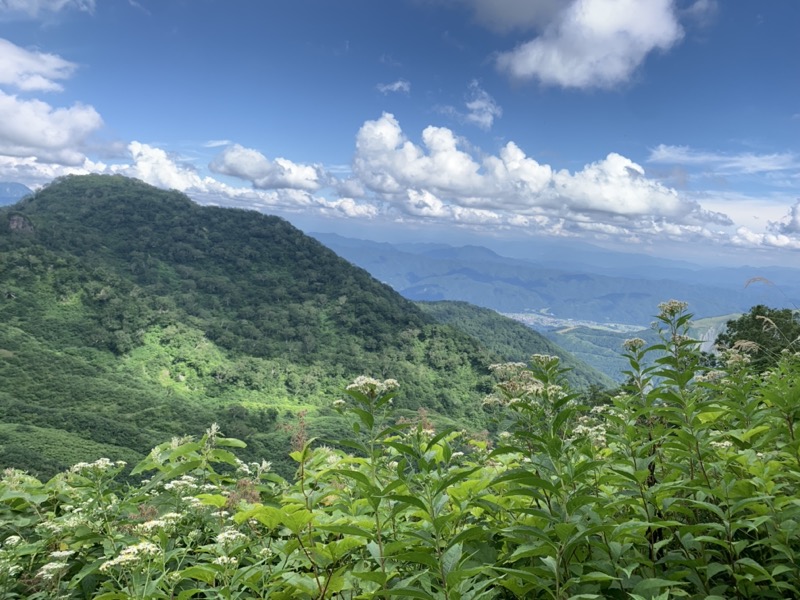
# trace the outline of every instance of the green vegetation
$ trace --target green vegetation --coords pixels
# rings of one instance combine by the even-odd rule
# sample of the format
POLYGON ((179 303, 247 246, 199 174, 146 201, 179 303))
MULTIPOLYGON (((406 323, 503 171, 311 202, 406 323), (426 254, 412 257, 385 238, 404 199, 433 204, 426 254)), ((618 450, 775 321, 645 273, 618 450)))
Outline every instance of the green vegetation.
POLYGON ((574 356, 529 327, 492 310, 483 308, 465 302, 441 301, 439 302, 418 302, 417 306, 440 322, 451 325, 469 334, 494 353, 508 361, 526 361, 534 354, 547 354, 559 357, 564 368, 571 369, 565 376, 574 389, 586 389, 593 386, 604 388, 614 387, 614 380, 575 358, 574 356))
POLYGON ((3 473, 0 490, 0 596, 7 598, 183 599, 222 598, 304 599, 399 598, 462 600, 482 598, 653 599, 791 598, 800 596, 800 442, 797 435, 800 356, 784 353, 775 367, 761 373, 751 367, 746 349, 727 351, 721 369, 708 371, 690 333, 685 304, 673 300, 660 306, 657 344, 649 347, 639 338, 626 340, 630 385, 608 405, 582 406, 567 385, 557 358, 537 354, 526 368, 516 363, 495 367, 496 387, 483 404, 503 431, 491 439, 433 425, 423 412, 412 421, 397 421, 392 405, 403 397, 396 381, 359 377, 333 405, 354 434, 339 444, 350 452, 317 445, 297 434, 291 455, 296 471, 290 481, 274 475, 266 462, 243 462, 235 456, 244 446, 214 425, 203 435, 160 444, 132 470, 149 478, 129 485, 117 482, 124 465, 106 459, 80 464, 44 483, 13 469, 3 473))
MULTIPOLYGON (((582 326, 563 329, 546 333, 547 337, 560 347, 582 361, 615 380, 621 383, 625 378, 625 372, 629 367, 625 358, 620 353, 624 340, 632 335, 582 326)), ((655 343, 658 335, 650 329, 646 329, 634 334, 644 339, 649 343, 655 343)))
POLYGON ((0 463, 49 476, 75 462, 104 456, 134 462, 156 444, 175 435, 200 434, 212 420, 247 444, 243 459, 274 455, 278 471, 287 475, 293 471, 286 452, 294 432, 301 428, 327 440, 341 437, 344 420, 329 408, 329 401, 353 378, 363 374, 399 379, 405 391, 395 407, 396 415, 410 418, 423 406, 438 424, 457 424, 479 431, 489 427, 479 403, 492 385, 488 366, 502 359, 471 337, 449 325, 444 325, 281 219, 250 211, 198 206, 178 192, 164 191, 121 176, 64 177, 0 213, 0 423, 8 432, 31 426, 31 443, 20 443, 17 435, 0 440, 0 463))
POLYGON ((786 309, 773 309, 760 304, 751 308, 748 313, 727 322, 725 330, 717 338, 716 343, 722 347, 733 348, 749 344, 753 351, 751 355, 754 368, 761 370, 773 367, 779 362, 782 352, 794 352, 800 349, 800 316, 797 311, 786 309))

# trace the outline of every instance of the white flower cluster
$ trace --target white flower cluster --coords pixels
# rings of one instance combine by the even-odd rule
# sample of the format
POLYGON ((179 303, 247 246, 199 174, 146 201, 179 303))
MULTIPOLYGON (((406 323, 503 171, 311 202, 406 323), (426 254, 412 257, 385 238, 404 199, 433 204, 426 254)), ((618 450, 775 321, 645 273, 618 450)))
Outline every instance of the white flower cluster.
POLYGON ((168 482, 164 485, 164 489, 168 491, 173 491, 182 493, 193 492, 199 488, 196 477, 184 473, 180 478, 168 482))
POLYGON ((659 312, 659 316, 666 318, 672 318, 678 315, 687 309, 689 303, 672 299, 671 300, 658 304, 659 312))
POLYGON ((624 349, 629 352, 636 352, 640 350, 645 346, 646 342, 641 338, 637 337, 626 339, 622 344, 624 349))
POLYGON ((5 558, 0 558, 0 579, 13 579, 22 571, 22 567, 12 560, 5 558))
POLYGON ((226 527, 219 532, 216 539, 217 544, 227 547, 231 547, 244 542, 247 540, 247 536, 234 528, 226 527))
POLYGON ((247 463, 237 458, 236 462, 237 464, 236 472, 241 475, 252 477, 256 479, 260 478, 262 475, 270 471, 272 466, 271 462, 262 459, 260 463, 255 462, 247 463))
POLYGON ((699 383, 711 383, 723 379, 727 374, 726 372, 718 370, 711 370, 703 374, 699 374, 695 376, 695 381, 699 383))
POLYGON ((140 543, 124 548, 116 558, 104 562, 100 567, 100 571, 105 573, 115 567, 124 568, 131 568, 142 564, 153 558, 160 556, 161 552, 160 547, 150 542, 140 542, 140 543))
POLYGON ((558 365, 560 361, 559 357, 551 355, 541 354, 533 354, 531 357, 531 363, 543 369, 546 369, 554 367, 558 365))
POLYGON ((350 384, 345 389, 357 391, 367 396, 375 398, 386 394, 398 388, 400 384, 394 379, 387 379, 382 381, 366 376, 359 376, 350 384))
POLYGON ((11 468, 6 468, 3 470, 2 483, 12 490, 20 490, 24 488, 28 488, 34 486, 41 486, 40 482, 34 477, 19 469, 11 468))
POLYGON ((37 573, 37 577, 41 578, 44 581, 51 581, 64 572, 68 568, 68 563, 61 561, 53 561, 42 566, 37 573))
POLYGON ((586 416, 581 416, 578 420, 578 424, 573 428, 572 435, 572 439, 587 439, 591 442, 593 446, 602 447, 606 446, 606 437, 607 431, 604 425, 599 423, 592 423, 592 420, 586 416))
POLYGON ((138 525, 136 528, 137 533, 145 535, 160 531, 165 531, 169 532, 174 530, 175 524, 181 520, 183 516, 179 513, 171 512, 163 514, 160 518, 149 520, 138 525))
POLYGON ((124 461, 112 461, 106 457, 98 459, 92 463, 80 462, 72 466, 69 471, 70 473, 81 474, 86 474, 86 472, 100 473, 108 471, 114 468, 121 468, 128 464, 124 461))

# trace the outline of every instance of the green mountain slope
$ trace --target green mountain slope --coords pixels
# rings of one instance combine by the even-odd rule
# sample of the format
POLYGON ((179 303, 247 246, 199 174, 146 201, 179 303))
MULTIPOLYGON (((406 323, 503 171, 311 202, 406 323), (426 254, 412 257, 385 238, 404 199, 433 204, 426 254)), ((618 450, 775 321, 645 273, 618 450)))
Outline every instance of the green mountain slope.
POLYGON ((395 401, 396 417, 413 418, 422 406, 438 421, 479 429, 487 427, 480 401, 493 385, 487 367, 501 358, 465 333, 436 319, 283 220, 254 212, 196 205, 180 193, 160 190, 119 176, 84 176, 63 178, 17 204, 0 210, 0 433, 0 464, 27 468, 45 474, 101 454, 129 460, 171 435, 198 434, 215 420, 227 434, 246 440, 248 456, 284 459, 291 441, 312 435, 338 439, 342 421, 330 407, 346 384, 359 375, 398 379, 402 389, 395 401))
POLYGON ((616 383, 609 377, 579 360, 542 335, 523 324, 489 309, 478 307, 465 302, 448 301, 438 302, 418 302, 417 306, 440 322, 452 325, 474 337, 492 352, 510 361, 526 361, 534 354, 547 354, 559 356, 563 367, 571 369, 567 376, 571 384, 577 388, 586 388, 590 386, 613 387, 616 383))

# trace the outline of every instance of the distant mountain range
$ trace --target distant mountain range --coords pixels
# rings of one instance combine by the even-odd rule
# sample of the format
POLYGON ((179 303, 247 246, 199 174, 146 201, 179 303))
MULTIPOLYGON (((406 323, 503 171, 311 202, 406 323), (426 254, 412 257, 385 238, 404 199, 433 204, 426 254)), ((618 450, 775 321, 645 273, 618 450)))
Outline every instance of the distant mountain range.
POLYGON ((23 184, 12 182, 0 182, 0 206, 15 204, 18 200, 34 192, 29 188, 23 184))
POLYGON ((700 267, 689 263, 596 249, 584 245, 561 257, 546 245, 526 259, 506 257, 481 246, 454 247, 436 244, 393 244, 347 238, 332 234, 313 233, 315 237, 343 257, 366 270, 410 299, 421 301, 460 300, 506 313, 541 312, 563 319, 577 319, 601 323, 617 323, 646 326, 650 323, 659 303, 672 298, 689 302, 690 310, 700 318, 744 312, 754 305, 789 306, 800 304, 800 270, 785 268, 718 268, 700 267), (747 285, 755 277, 757 281, 747 285))

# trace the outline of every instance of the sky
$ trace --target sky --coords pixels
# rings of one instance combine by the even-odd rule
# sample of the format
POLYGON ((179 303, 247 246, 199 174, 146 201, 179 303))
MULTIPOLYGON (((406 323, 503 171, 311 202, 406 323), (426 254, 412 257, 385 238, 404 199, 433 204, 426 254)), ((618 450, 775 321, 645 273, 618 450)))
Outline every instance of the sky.
POLYGON ((0 180, 23 183, 34 189, 66 174, 103 173, 128 175, 160 187, 180 190, 200 203, 248 208, 282 216, 302 229, 388 241, 437 241, 491 245, 500 241, 557 239, 707 263, 800 265, 800 1, 789 0, 0 0, 0 180))

